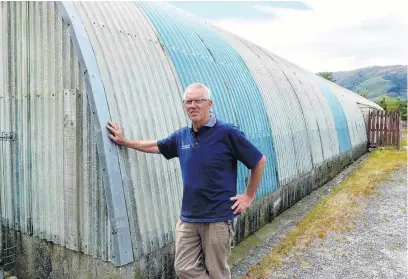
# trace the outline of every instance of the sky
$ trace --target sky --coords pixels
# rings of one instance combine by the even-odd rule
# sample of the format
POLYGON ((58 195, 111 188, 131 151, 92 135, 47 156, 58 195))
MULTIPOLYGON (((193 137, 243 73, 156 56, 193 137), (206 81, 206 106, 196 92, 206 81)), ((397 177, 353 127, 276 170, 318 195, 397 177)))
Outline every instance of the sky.
POLYGON ((385 0, 342 0, 313 0, 309 1, 193 1, 167 1, 172 5, 182 9, 212 24, 246 39, 295 64, 314 72, 333 71, 346 71, 364 67, 408 64, 408 1, 385 0))

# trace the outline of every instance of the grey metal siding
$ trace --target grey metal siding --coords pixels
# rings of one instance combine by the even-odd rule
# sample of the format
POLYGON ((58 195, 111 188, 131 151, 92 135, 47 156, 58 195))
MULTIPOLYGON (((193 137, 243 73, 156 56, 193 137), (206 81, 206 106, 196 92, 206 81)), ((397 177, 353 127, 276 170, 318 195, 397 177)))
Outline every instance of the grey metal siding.
MULTIPOLYGON (((84 78, 67 26, 54 2, 0 2, 0 19, 0 131, 16 132, 16 141, 0 141, 0 211, 2 222, 10 227, 103 260, 114 262, 112 249, 113 241, 106 200, 101 157, 97 149, 98 133, 95 129, 84 78)), ((169 54, 169 50, 181 53, 178 58, 198 53, 185 53, 174 44, 170 36, 168 48, 159 41, 152 23, 139 6, 131 2, 74 2, 90 40, 100 72, 111 117, 122 125, 127 138, 145 140, 161 139, 189 123, 182 106, 183 87, 169 54)), ((322 90, 313 78, 313 74, 247 41, 221 30, 216 29, 239 54, 232 61, 217 40, 212 40, 215 58, 224 63, 222 71, 209 67, 205 75, 215 79, 225 71, 239 80, 243 73, 235 73, 237 61, 243 60, 256 84, 250 85, 259 89, 266 111, 266 123, 243 118, 251 129, 256 127, 262 130, 262 124, 271 126, 280 187, 312 172, 318 167, 339 156, 339 141, 332 112, 322 90)), ((120 174, 124 189, 134 255, 136 259, 173 242, 175 224, 179 215, 182 193, 181 171, 177 160, 167 161, 160 155, 150 155, 118 147, 120 174)), ((352 147, 366 143, 364 120, 358 105, 381 109, 375 104, 333 83, 329 87, 344 111, 352 147)), ((178 24, 174 32, 181 36, 192 30, 191 26, 197 23, 193 20, 188 24, 178 24)), ((200 58, 212 61, 212 56, 204 47, 200 58)), ((198 64, 184 64, 199 72, 198 64)), ((244 96, 239 104, 248 109, 244 96)), ((222 87, 227 85, 217 81, 214 85, 222 87)), ((202 41, 197 41, 197 47, 202 47, 202 41)), ((234 120, 235 115, 224 115, 234 120)))
POLYGON ((67 28, 53 2, 1 2, 1 46, 2 84, 0 88, 0 131, 15 131, 16 139, 12 142, 0 142, 0 164, 2 220, 12 228, 97 257, 107 260, 111 259, 111 236, 103 187, 102 172, 96 147, 95 134, 83 79, 67 28))
MULTIPOLYGON (((143 12, 133 3, 90 2, 76 2, 75 5, 81 16, 95 52, 105 89, 112 119, 120 123, 128 139, 154 140, 166 137, 173 131, 186 125, 188 121, 183 111, 182 100, 183 90, 174 69, 143 12)), ((181 172, 177 160, 167 161, 160 155, 145 154, 124 148, 119 148, 119 155, 122 177, 124 185, 135 257, 151 252, 174 241, 174 229, 179 213, 181 201, 181 172)))

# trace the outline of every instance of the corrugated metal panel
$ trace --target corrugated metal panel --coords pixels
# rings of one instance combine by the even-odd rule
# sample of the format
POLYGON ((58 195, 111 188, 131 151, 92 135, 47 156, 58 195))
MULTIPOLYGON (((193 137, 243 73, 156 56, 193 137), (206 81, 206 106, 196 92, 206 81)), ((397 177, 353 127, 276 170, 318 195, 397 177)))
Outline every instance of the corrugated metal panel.
POLYGON ((373 102, 361 96, 334 83, 330 85, 333 87, 333 91, 337 93, 342 95, 345 102, 350 103, 351 108, 355 111, 353 113, 355 120, 352 116, 351 121, 355 121, 356 128, 357 132, 356 144, 366 143, 367 141, 366 124, 369 120, 365 118, 368 117, 368 110, 384 110, 380 106, 373 102), (361 119, 360 114, 363 114, 361 119), (364 130, 364 133, 361 132, 364 130))
POLYGON ((334 85, 338 87, 339 87, 342 92, 347 92, 347 98, 352 99, 357 103, 371 108, 377 110, 383 110, 381 106, 380 106, 374 102, 367 99, 351 91, 336 84, 334 85))
POLYGON ((239 39, 231 34, 221 29, 216 29, 235 49, 240 55, 245 62, 250 72, 255 80, 263 98, 266 107, 275 147, 277 160, 277 165, 279 184, 281 186, 285 185, 291 181, 312 170, 312 165, 310 149, 310 144, 308 140, 302 109, 296 96, 292 88, 283 75, 277 68, 275 63, 262 49, 250 42, 243 39, 239 39))
MULTIPOLYGON (((333 83, 334 86, 339 88, 342 92, 346 92, 349 94, 346 94, 347 98, 355 100, 356 103, 363 104, 374 109, 382 110, 382 108, 374 102, 367 99, 345 88, 340 86, 335 83, 333 83)), ((305 73, 314 77, 317 76, 317 75, 313 73, 308 70, 301 67, 290 62, 287 63, 289 63, 300 71, 305 73)))
MULTIPOLYGON (((384 110, 380 106, 373 102, 349 90, 339 86, 336 84, 332 84, 333 88, 337 88, 336 92, 340 92, 344 93, 345 101, 347 102, 351 102, 354 109, 357 104, 358 111, 362 114, 363 120, 363 126, 360 121, 361 120, 356 120, 357 130, 362 131, 364 128, 365 132, 362 134, 357 132, 358 137, 356 145, 360 142, 366 143, 367 141, 366 125, 368 124, 368 117, 369 111, 380 110, 384 110)), ((355 115, 358 115, 358 112, 356 110, 355 115)))
MULTIPOLYGON (((182 105, 182 89, 171 63, 165 54, 149 22, 137 6, 131 3, 89 2, 76 2, 75 5, 81 16, 94 50, 103 81, 112 118, 120 123, 124 129, 127 139, 151 140, 167 137, 171 132, 188 124, 182 105)), ((162 156, 146 154, 120 147, 119 158, 124 186, 135 258, 148 253, 174 241, 174 228, 180 212, 181 196, 181 173, 177 160, 167 161, 162 156)))
POLYGON ((104 187, 109 217, 112 233, 112 247, 114 255, 113 260, 114 266, 122 266, 134 261, 130 228, 126 205, 125 195, 119 162, 118 148, 108 137, 109 133, 106 127, 107 123, 111 120, 111 116, 102 79, 93 48, 90 41, 81 17, 75 7, 73 2, 57 2, 56 4, 59 11, 68 28, 75 51, 78 56, 79 62, 85 83, 91 111, 94 116, 93 121, 94 128, 97 133, 96 140, 100 162, 103 172, 104 187))
POLYGON ((367 137, 365 123, 363 115, 360 109, 354 99, 355 98, 350 98, 349 93, 341 88, 341 87, 334 83, 328 83, 328 85, 331 90, 336 96, 342 106, 346 116, 349 130, 351 143, 352 147, 355 147, 367 143, 367 137))
MULTIPOLYGON (((201 82, 207 85, 213 92, 212 97, 214 101, 214 111, 218 117, 234 124, 244 132, 247 136, 268 158, 268 163, 264 172, 264 177, 257 194, 257 199, 277 189, 275 158, 272 137, 264 103, 254 80, 242 59, 226 41, 216 33, 214 29, 192 18, 184 12, 165 3, 141 2, 140 5, 153 23, 159 36, 171 58, 184 88, 194 82, 201 82)), ((250 172, 240 163, 238 169, 238 178, 237 191, 242 194, 246 188, 246 182, 250 172)))
POLYGON ((336 126, 335 115, 333 114, 333 110, 329 103, 320 89, 313 81, 315 76, 311 76, 304 72, 297 66, 286 60, 282 59, 283 63, 292 71, 298 80, 299 78, 300 88, 304 88, 305 92, 312 103, 314 111, 313 112, 316 116, 321 140, 323 156, 324 160, 331 159, 335 156, 339 155, 340 145, 336 126))
MULTIPOLYGON (((244 58, 245 62, 213 29, 164 4, 143 4, 158 31, 136 3, 76 2, 76 6, 82 17, 94 49, 103 79, 112 116, 121 123, 128 138, 147 139, 158 139, 187 124, 182 105, 182 88, 193 82, 204 82, 214 91, 215 110, 220 118, 237 124, 268 157, 268 169, 257 198, 274 190, 276 186, 274 147, 272 142, 276 143, 280 183, 286 183, 315 166, 338 154, 339 146, 336 127, 345 135, 348 126, 341 127, 333 120, 334 115, 321 90, 293 65, 247 42, 240 42, 230 36, 230 41, 244 58), (283 99, 275 91, 286 95, 283 99), (277 108, 278 103, 287 109, 277 108), (157 38, 157 30, 163 43, 157 38)), ((0 171, 1 217, 14 228, 106 260, 112 260, 110 227, 92 117, 88 103, 83 77, 66 27, 53 2, 1 2, 1 18, 0 89, 0 130, 17 132, 16 142, 0 142, 0 171)), ((181 202, 181 173, 176 159, 168 162, 160 156, 147 155, 120 147, 120 163, 132 233, 132 239, 135 257, 145 254, 174 241, 173 233, 181 202)), ((329 88, 332 95, 345 110, 353 146, 366 140, 357 108, 348 96, 343 95, 344 89, 329 88)), ((240 164, 239 179, 239 192, 245 188, 244 179, 250 174, 240 164)), ((376 107, 373 103, 351 93, 353 100, 376 107)))
POLYGON ((302 84, 313 97, 318 105, 316 109, 320 115, 319 118, 324 120, 319 124, 319 128, 320 134, 322 138, 322 145, 323 157, 325 161, 329 160, 339 155, 339 143, 333 114, 330 107, 319 86, 315 83, 315 79, 310 76, 313 74, 288 61, 285 60, 285 64, 288 64, 295 71, 297 76, 302 83, 302 84))
MULTIPOLYGON (((0 5, 1 8, 0 13, 0 31, 1 45, 0 60, 1 64, 0 69, 1 78, 0 91, 0 131, 5 132, 12 132, 11 121, 11 100, 9 90, 9 85, 8 81, 10 77, 9 73, 8 52, 9 35, 7 31, 9 27, 8 7, 7 2, 1 2, 0 5)), ((0 211, 2 214, 1 218, 6 225, 9 221, 8 216, 13 216, 13 210, 11 201, 12 199, 12 191, 11 187, 4 187, 12 184, 12 174, 11 176, 12 168, 11 151, 12 141, 0 141, 0 182, 1 180, 0 189, 0 211)))
POLYGON ((314 77, 318 85, 321 89, 326 99, 330 106, 334 119, 337 131, 340 147, 340 152, 342 153, 347 151, 351 149, 350 137, 349 133, 349 129, 347 125, 347 120, 343 109, 336 96, 332 93, 327 84, 329 83, 320 76, 314 75, 314 77))
MULTIPOLYGON (((367 138, 363 111, 359 108, 359 104, 366 106, 372 109, 382 109, 377 104, 371 101, 366 99, 355 93, 334 83, 324 80, 322 81, 328 85, 332 93, 336 96, 338 100, 341 104, 344 111, 347 119, 347 123, 354 123, 353 129, 355 145, 352 144, 353 147, 366 142, 367 138), (340 95, 342 98, 340 101, 340 95)), ((316 81, 316 75, 313 73, 289 62, 292 66, 297 68, 299 73, 304 74, 309 77, 308 80, 309 84, 313 87, 316 92, 320 92, 322 97, 324 93, 318 85, 316 81)), ((351 136, 350 134, 350 140, 352 141, 351 136)), ((335 130, 334 124, 332 125, 335 130)), ((348 133, 351 133, 350 129, 348 133)))
MULTIPOLYGON (((3 60, 9 64, 9 78, 3 78, 6 82, 2 86, 2 106, 11 108, 11 114, 5 109, 0 110, 1 129, 10 129, 16 133, 16 141, 12 143, 12 153, 5 152, 6 160, 0 160, 2 175, 10 176, 0 190, 9 194, 3 200, 7 212, 3 210, 3 217, 12 222, 12 227, 23 232, 32 234, 74 250, 81 251, 106 260, 111 259, 110 244, 110 228, 108 222, 101 168, 98 159, 93 127, 82 75, 65 25, 53 2, 9 2, 1 5, 7 8, 9 17, 2 33, 2 45, 9 56, 3 55, 3 60), (7 160, 12 160, 12 169, 2 170, 9 167, 7 160), (11 121, 12 127, 7 126, 11 121)), ((2 15, 7 13, 2 9, 2 15)))
MULTIPOLYGON (((335 149, 336 155, 339 151, 342 152, 350 149, 350 143, 345 115, 339 102, 329 90, 327 90, 327 81, 322 79, 316 75, 307 71, 306 70, 306 75, 308 78, 308 82, 311 87, 317 92, 321 99, 321 103, 328 104, 330 109, 327 112, 331 114, 330 118, 334 120, 336 135, 337 133, 337 141, 339 145, 339 149, 335 149)), ((302 71, 299 67, 295 66, 289 62, 287 62, 300 70, 301 73, 302 71)), ((332 136, 333 140, 335 138, 333 134, 332 136)))
POLYGON ((320 127, 325 127, 326 121, 321 112, 316 112, 316 109, 321 107, 312 92, 305 89, 302 83, 296 75, 296 71, 291 66, 287 64, 285 60, 273 54, 268 52, 268 55, 274 60, 278 67, 283 73, 285 77, 291 85, 301 105, 307 127, 308 138, 309 138, 312 157, 313 166, 319 166, 324 162, 323 147, 326 142, 330 142, 328 134, 324 135, 320 132, 320 127))

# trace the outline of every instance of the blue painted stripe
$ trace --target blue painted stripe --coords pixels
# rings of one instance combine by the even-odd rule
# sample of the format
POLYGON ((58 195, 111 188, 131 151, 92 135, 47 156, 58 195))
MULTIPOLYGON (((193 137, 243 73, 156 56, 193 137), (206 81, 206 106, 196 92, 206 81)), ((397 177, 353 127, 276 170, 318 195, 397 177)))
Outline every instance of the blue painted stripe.
POLYGON ((106 127, 107 123, 111 119, 104 86, 100 75, 100 71, 89 38, 82 21, 73 3, 65 2, 57 2, 57 6, 65 22, 69 24, 69 30, 76 54, 80 62, 81 68, 83 72, 91 110, 95 117, 94 126, 96 133, 96 137, 98 152, 103 170, 105 193, 112 234, 114 262, 114 266, 122 266, 134 261, 133 254, 129 223, 117 151, 115 144, 110 141, 106 127))
POLYGON ((348 126, 346 117, 343 109, 340 103, 337 98, 327 85, 327 81, 320 77, 314 75, 314 77, 317 81, 317 82, 323 93, 325 98, 329 104, 333 117, 335 124, 336 129, 339 142, 340 152, 341 153, 351 150, 351 144, 348 126))
MULTIPOLYGON (((235 50, 212 28, 176 11, 172 7, 165 4, 150 2, 138 2, 156 28, 160 40, 173 63, 183 87, 195 82, 205 83, 211 90, 214 102, 213 109, 217 117, 234 124, 245 133, 248 138, 255 144, 268 159, 263 179, 257 194, 257 199, 277 189, 276 159, 271 132, 265 106, 258 88, 255 82, 243 60, 235 50)), ((238 184, 237 189, 238 193, 243 193, 246 188, 245 179, 249 177, 250 173, 241 162, 238 168, 238 184)))

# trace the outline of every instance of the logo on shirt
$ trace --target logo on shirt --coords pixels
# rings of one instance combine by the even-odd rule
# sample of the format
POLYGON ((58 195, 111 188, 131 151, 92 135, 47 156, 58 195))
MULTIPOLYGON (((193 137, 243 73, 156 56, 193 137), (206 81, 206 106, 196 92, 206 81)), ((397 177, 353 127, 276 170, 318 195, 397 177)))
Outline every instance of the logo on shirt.
POLYGON ((186 144, 182 143, 182 150, 186 149, 190 149, 190 144, 186 144))

